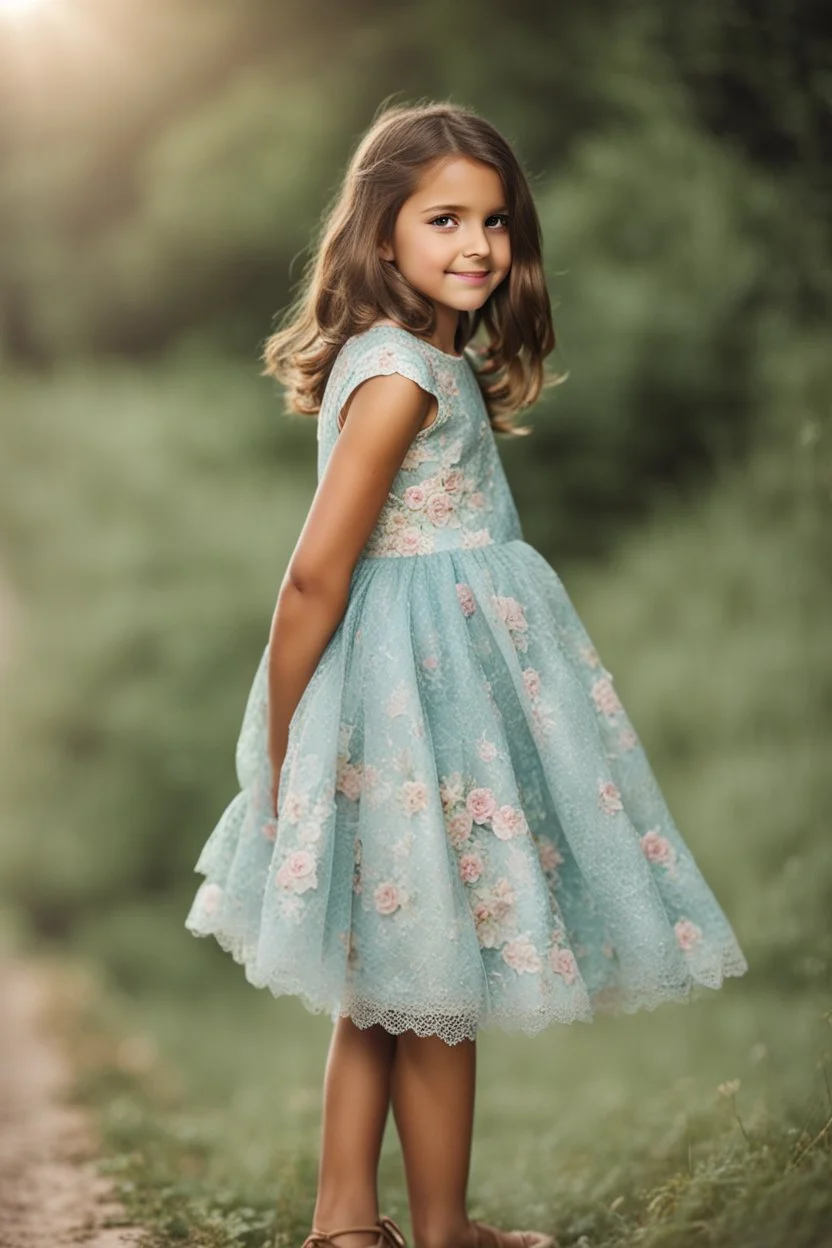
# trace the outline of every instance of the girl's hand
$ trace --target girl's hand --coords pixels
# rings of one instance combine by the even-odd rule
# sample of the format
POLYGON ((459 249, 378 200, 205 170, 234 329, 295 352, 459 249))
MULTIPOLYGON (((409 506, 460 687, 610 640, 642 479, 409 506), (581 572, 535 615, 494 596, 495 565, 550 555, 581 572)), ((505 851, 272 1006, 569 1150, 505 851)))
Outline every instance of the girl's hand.
POLYGON ((283 768, 283 761, 286 757, 286 750, 282 750, 276 743, 269 743, 268 759, 272 769, 271 783, 272 807, 271 813, 277 820, 277 804, 279 785, 281 781, 281 772, 283 768))
POLYGON ((271 799, 271 813, 276 819, 277 815, 279 796, 279 785, 280 775, 283 759, 271 759, 271 783, 270 787, 271 799))

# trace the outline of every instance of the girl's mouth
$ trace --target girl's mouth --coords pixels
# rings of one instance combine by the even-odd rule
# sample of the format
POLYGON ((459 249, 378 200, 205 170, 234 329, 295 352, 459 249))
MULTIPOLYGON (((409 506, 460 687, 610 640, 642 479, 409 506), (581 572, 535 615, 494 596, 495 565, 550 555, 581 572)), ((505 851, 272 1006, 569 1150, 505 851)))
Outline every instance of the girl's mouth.
POLYGON ((449 275, 458 277, 458 279, 471 284, 480 284, 487 280, 489 272, 457 272, 449 271, 449 275))

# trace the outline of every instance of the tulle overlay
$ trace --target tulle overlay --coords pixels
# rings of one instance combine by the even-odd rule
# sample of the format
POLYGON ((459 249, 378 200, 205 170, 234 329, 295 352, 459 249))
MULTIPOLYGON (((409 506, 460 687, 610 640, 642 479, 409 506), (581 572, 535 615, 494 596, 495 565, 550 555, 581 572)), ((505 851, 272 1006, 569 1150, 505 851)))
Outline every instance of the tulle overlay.
MULTIPOLYGON (((490 1025, 533 1033, 554 1022, 590 1021, 596 1012, 630 1012, 697 995, 748 969, 732 929, 682 839, 613 685, 557 573, 521 536, 509 495, 496 511, 475 503, 477 517, 469 525, 464 504, 442 517, 443 543, 423 551, 415 538, 396 548, 397 510, 409 477, 393 493, 372 548, 388 553, 360 559, 353 573, 348 605, 294 714, 280 783, 277 820, 271 816, 266 730, 268 645, 255 674, 236 750, 239 790, 208 840, 195 868, 205 876, 186 921, 194 935, 211 935, 242 964, 252 984, 299 996, 311 1010, 351 1016, 358 1025, 438 1035, 452 1044, 490 1025)), ((409 474, 426 464, 435 493, 450 470, 438 451, 405 467, 409 474)), ((484 443, 473 427, 461 446, 439 435, 465 469, 465 450, 484 443)), ((478 476, 507 492, 498 460, 478 476)), ((409 497, 423 509, 430 488, 409 497)))

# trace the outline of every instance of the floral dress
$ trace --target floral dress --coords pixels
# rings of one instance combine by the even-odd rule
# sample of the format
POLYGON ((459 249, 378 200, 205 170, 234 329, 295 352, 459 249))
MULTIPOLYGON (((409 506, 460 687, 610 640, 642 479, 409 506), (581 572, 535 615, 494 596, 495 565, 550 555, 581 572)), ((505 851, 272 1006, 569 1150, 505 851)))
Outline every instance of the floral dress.
POLYGON ((452 356, 398 327, 379 325, 346 341, 329 376, 318 424, 318 479, 339 434, 338 416, 353 388, 372 375, 401 373, 438 399, 435 422, 416 434, 352 575, 348 604, 293 715, 280 783, 277 820, 270 813, 266 645, 248 698, 236 753, 239 786, 195 864, 204 877, 185 922, 191 933, 212 936, 241 963, 251 984, 300 997, 309 1009, 455 1043, 489 1024, 533 1033, 550 1024, 591 1020, 596 1012, 628 1012, 690 998, 748 970, 733 931, 673 821, 638 738, 562 582, 543 556, 525 541, 469 355, 452 356))

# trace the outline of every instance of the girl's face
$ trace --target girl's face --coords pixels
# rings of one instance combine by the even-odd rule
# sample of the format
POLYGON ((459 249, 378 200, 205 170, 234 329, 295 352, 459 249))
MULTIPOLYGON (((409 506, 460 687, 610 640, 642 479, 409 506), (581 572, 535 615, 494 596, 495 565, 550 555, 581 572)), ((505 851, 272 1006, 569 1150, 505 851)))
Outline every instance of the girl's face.
POLYGON ((383 260, 393 261, 404 277, 435 305, 437 317, 436 334, 445 341, 453 342, 459 312, 479 309, 510 271, 511 252, 505 194, 500 175, 491 166, 463 157, 449 157, 433 163, 424 170, 415 192, 403 203, 396 220, 392 239, 378 249, 383 260))

